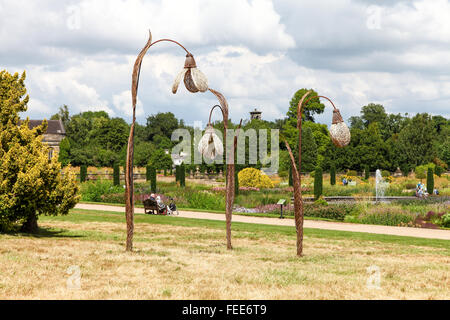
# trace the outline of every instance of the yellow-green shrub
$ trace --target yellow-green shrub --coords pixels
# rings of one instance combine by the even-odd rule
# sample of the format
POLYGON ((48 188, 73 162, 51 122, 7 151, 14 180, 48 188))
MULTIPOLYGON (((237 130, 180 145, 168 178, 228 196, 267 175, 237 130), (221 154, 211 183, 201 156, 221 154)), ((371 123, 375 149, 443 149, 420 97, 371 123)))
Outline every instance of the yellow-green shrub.
POLYGON ((245 187, 268 188, 272 188, 274 187, 273 183, 269 177, 261 172, 260 170, 253 168, 248 168, 241 170, 238 175, 239 183, 240 186, 245 187))
POLYGON ((37 231, 37 220, 39 215, 51 215, 66 214, 75 206, 79 199, 78 188, 75 178, 75 174, 68 169, 63 176, 61 166, 56 157, 49 160, 49 147, 42 142, 42 137, 47 128, 46 120, 40 125, 30 130, 28 120, 19 123, 19 113, 27 110, 28 95, 26 97, 25 78, 25 72, 20 78, 17 73, 12 75, 5 71, 0 71, 0 186, 0 230, 5 224, 8 229, 15 223, 23 223, 23 231, 28 232, 37 231))

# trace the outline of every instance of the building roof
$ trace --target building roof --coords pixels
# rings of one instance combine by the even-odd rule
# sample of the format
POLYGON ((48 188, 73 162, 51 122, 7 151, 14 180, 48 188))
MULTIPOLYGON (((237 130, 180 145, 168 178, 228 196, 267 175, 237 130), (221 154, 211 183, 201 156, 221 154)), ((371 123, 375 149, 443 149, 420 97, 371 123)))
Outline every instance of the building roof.
POLYGON ((254 111, 249 112, 252 114, 256 114, 261 113, 263 112, 257 110, 257 108, 255 108, 254 111))
MULTIPOLYGON (((44 134, 60 134, 64 135, 66 134, 64 126, 61 120, 47 120, 48 124, 48 126, 47 130, 44 134)), ((43 120, 29 120, 29 128, 32 129, 42 124, 43 120)), ((22 122, 23 121, 19 121, 19 126, 22 122)))

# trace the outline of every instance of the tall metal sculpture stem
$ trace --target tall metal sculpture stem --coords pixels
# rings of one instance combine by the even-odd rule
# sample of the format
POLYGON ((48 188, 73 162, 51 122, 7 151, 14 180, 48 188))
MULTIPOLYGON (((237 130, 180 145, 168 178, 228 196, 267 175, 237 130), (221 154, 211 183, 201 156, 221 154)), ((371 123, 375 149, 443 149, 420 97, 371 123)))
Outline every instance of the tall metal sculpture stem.
POLYGON ((298 167, 297 165, 292 151, 287 141, 285 140, 286 147, 289 153, 292 167, 294 194, 294 209, 295 223, 297 234, 297 255, 301 257, 303 254, 303 227, 304 221, 303 204, 301 188, 301 165, 302 157, 301 153, 302 145, 302 116, 303 106, 309 101, 314 98, 324 98, 331 102, 334 108, 333 117, 333 123, 342 121, 339 111, 331 100, 324 96, 314 96, 305 101, 306 97, 313 91, 308 91, 303 96, 299 102, 297 108, 297 130, 299 131, 298 150, 298 167))
MULTIPOLYGON (((233 145, 230 153, 226 153, 226 198, 226 227, 227 249, 232 250, 231 236, 231 232, 232 212, 235 194, 235 171, 234 156, 236 151, 238 135, 242 124, 242 118, 241 120, 238 129, 234 137, 233 145)), ((223 116, 224 130, 224 136, 223 141, 226 151, 226 141, 228 126, 228 105, 226 100, 224 96, 220 93, 214 90, 208 89, 218 98, 220 105, 216 105, 211 109, 208 124, 212 123, 211 122, 211 118, 213 110, 217 107, 221 110, 223 116)))
POLYGON ((176 41, 169 39, 164 39, 158 40, 152 43, 152 35, 150 31, 149 38, 145 46, 139 54, 134 65, 132 77, 132 104, 133 109, 132 124, 130 129, 130 133, 128 141, 125 178, 126 192, 126 212, 127 232, 126 251, 132 251, 133 247, 134 221, 134 178, 133 173, 134 151, 134 136, 136 117, 136 111, 137 95, 142 61, 149 48, 157 43, 166 41, 167 42, 171 42, 177 44, 189 54, 191 53, 186 48, 176 41))
MULTIPOLYGON (((134 221, 134 177, 133 172, 134 150, 134 140, 136 116, 136 111, 137 97, 142 60, 150 47, 160 42, 172 42, 179 46, 188 54, 187 58, 192 55, 185 47, 176 41, 169 39, 164 39, 158 40, 152 43, 152 36, 150 32, 148 41, 139 54, 134 65, 132 77, 132 105, 133 109, 132 122, 128 142, 126 164, 125 180, 126 188, 125 192, 126 200, 126 216, 127 230, 126 251, 132 251, 133 247, 134 221)), ((232 208, 234 200, 234 152, 237 142, 237 137, 236 135, 233 150, 231 154, 233 160, 231 164, 227 164, 227 186, 226 205, 227 227, 227 248, 231 250, 231 220, 232 208)), ((228 129, 228 105, 224 96, 216 90, 209 89, 218 99, 222 108, 224 119, 224 126, 228 129)))

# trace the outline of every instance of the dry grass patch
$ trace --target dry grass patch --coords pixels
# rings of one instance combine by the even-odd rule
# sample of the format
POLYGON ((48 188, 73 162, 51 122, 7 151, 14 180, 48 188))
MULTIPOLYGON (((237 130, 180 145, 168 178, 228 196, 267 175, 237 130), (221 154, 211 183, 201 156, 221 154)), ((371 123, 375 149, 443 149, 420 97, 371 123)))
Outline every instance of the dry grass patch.
POLYGON ((410 246, 379 242, 305 236, 305 256, 300 259, 295 256, 295 238, 290 235, 240 231, 234 233, 234 251, 227 251, 225 247, 224 230, 204 227, 178 226, 160 224, 140 223, 136 225, 135 253, 124 253, 125 225, 112 222, 77 223, 66 221, 49 220, 41 223, 41 227, 51 228, 51 231, 67 230, 50 236, 34 237, 15 235, 0 235, 0 299, 448 299, 450 295, 450 261, 448 249, 417 246, 410 246), (81 273, 81 290, 74 290, 67 287, 67 282, 70 276, 67 272, 70 266, 79 266, 81 273), (367 289, 368 275, 367 268, 374 265, 380 268, 381 283, 380 289, 367 289))

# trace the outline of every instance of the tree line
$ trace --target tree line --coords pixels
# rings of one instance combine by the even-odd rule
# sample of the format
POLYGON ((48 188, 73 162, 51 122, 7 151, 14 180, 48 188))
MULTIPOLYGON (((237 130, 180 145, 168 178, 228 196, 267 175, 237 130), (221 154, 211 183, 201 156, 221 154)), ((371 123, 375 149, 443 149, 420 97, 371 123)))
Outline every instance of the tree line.
MULTIPOLYGON (((360 171, 381 169, 394 171, 399 168, 406 173, 418 166, 429 163, 447 169, 450 162, 450 121, 443 116, 421 113, 414 115, 388 113, 382 105, 371 103, 361 108, 360 115, 351 116, 347 122, 350 128, 352 138, 349 146, 342 148, 336 148, 331 141, 327 125, 316 123, 314 116, 325 111, 325 107, 317 98, 313 98, 304 106, 302 136, 302 172, 312 172, 317 166, 327 171, 334 166, 338 171, 353 170, 360 171)), ((112 167, 116 164, 124 165, 130 125, 123 119, 118 117, 112 118, 104 111, 89 111, 70 116, 68 107, 64 105, 51 119, 61 119, 66 129, 66 138, 61 142, 59 160, 64 165, 71 164, 75 166, 83 165, 112 167)), ((172 160, 165 150, 171 150, 178 142, 171 141, 172 132, 179 128, 186 128, 194 138, 194 128, 186 125, 182 119, 177 119, 172 112, 153 114, 147 118, 145 125, 136 124, 134 165, 143 167, 149 164, 159 170, 172 169, 172 160)), ((300 98, 308 89, 301 89, 295 93, 285 118, 272 121, 258 120, 248 120, 243 123, 242 130, 277 129, 281 131, 280 148, 280 172, 288 172, 290 164, 283 140, 285 138, 297 153, 298 132, 296 128, 297 105, 300 98)), ((224 165, 208 165, 204 163, 200 167, 201 172, 225 170, 224 165)), ((238 170, 248 167, 261 167, 260 163, 250 164, 246 156, 247 164, 238 166, 238 170)), ((216 129, 223 130, 223 121, 218 121, 213 124, 216 129)), ((230 122, 229 128, 237 128, 237 123, 230 122)), ((195 165, 188 165, 187 170, 195 170, 195 165)), ((249 141, 246 141, 246 151, 248 155, 249 141)), ((318 94, 314 90, 312 95, 318 94)))

